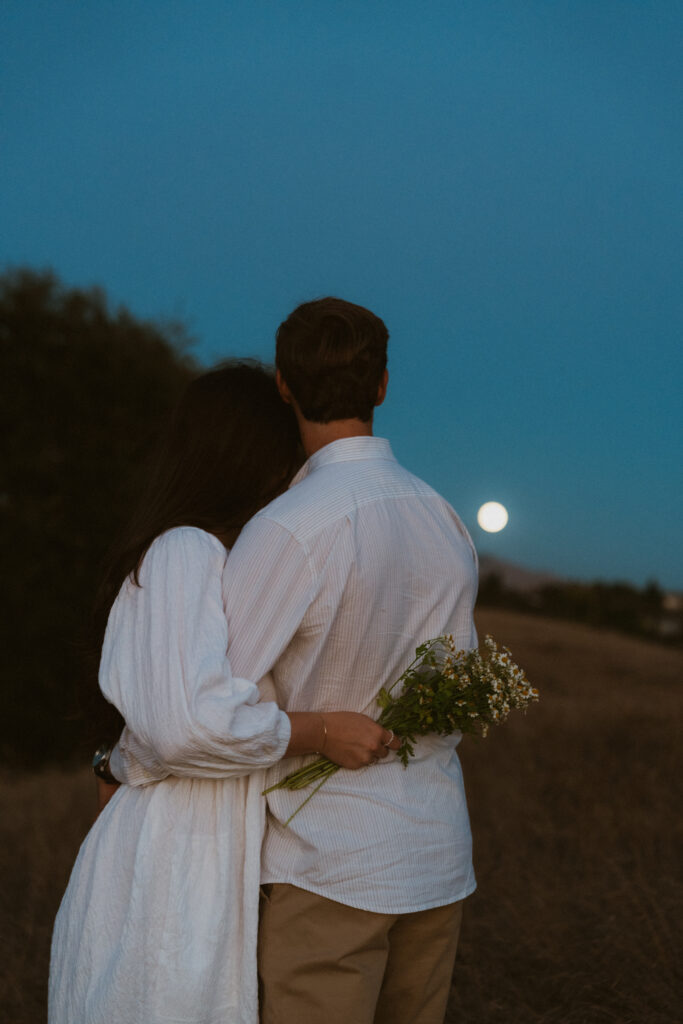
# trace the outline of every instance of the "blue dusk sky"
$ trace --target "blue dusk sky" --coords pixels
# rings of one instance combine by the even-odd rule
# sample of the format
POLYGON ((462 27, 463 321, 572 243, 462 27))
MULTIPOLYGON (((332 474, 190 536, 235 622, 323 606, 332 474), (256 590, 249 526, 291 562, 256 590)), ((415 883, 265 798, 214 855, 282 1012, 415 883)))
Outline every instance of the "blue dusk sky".
POLYGON ((683 590, 681 371, 682 357, 683 6, 679 0, 452 0, 430 3, 353 0, 200 0, 4 0, 0 6, 0 267, 52 268, 68 286, 99 285, 142 318, 183 320, 197 341, 196 354, 205 364, 233 354, 272 359, 274 328, 301 301, 331 293, 370 306, 390 329, 390 394, 376 416, 376 432, 389 437, 399 460, 443 493, 461 513, 481 552, 574 578, 658 582, 683 590), (504 532, 486 535, 476 524, 476 509, 488 499, 505 503, 511 517, 504 532))

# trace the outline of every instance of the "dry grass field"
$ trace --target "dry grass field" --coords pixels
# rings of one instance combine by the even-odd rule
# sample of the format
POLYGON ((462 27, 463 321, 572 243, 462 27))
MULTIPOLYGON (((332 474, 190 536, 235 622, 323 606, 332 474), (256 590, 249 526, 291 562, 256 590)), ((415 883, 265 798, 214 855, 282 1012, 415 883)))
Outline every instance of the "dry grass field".
MULTIPOLYGON (((672 1024, 683 1019, 683 999, 677 957, 683 913, 683 884, 680 877, 682 778, 675 745, 680 732, 683 653, 575 625, 485 609, 478 616, 479 628, 507 644, 541 691, 542 703, 484 739, 465 738, 461 747, 472 818, 479 889, 467 906, 448 1021, 457 1024, 672 1024)), ((51 925, 76 851, 93 815, 93 785, 88 771, 76 773, 53 770, 31 776, 5 776, 0 784, 0 819, 3 881, 0 914, 0 1021, 4 1024, 44 1024, 45 995, 51 925)))

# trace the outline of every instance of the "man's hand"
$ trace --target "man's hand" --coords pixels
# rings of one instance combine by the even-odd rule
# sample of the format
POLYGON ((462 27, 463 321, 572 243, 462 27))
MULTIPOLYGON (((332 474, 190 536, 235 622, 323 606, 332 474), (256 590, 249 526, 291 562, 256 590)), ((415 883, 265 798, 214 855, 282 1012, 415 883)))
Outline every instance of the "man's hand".
POLYGON ((96 776, 97 792, 98 815, 102 811, 119 787, 120 783, 111 784, 96 776))
POLYGON ((292 756, 315 753, 321 753, 342 767, 353 769, 364 767, 386 757, 390 749, 397 750, 401 743, 392 733, 364 714, 340 711, 319 713, 309 712, 288 712, 291 725, 291 738, 285 756, 292 756))

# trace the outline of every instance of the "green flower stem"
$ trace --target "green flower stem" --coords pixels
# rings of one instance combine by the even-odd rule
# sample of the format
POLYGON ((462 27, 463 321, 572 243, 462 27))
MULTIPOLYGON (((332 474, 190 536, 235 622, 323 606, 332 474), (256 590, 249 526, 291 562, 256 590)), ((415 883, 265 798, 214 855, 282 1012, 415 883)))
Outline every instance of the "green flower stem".
POLYGON ((308 786, 320 779, 324 781, 339 770, 340 766, 326 758, 318 758, 317 760, 288 775, 279 782, 264 790, 263 795, 284 788, 292 790, 297 790, 308 786))
MULTIPOLYGON (((299 812, 312 798, 334 772, 329 770, 321 779, 321 780, 308 796, 295 810, 285 822, 285 826, 288 826, 291 821, 299 812)), ((335 770, 338 770, 339 766, 334 765, 335 770)))

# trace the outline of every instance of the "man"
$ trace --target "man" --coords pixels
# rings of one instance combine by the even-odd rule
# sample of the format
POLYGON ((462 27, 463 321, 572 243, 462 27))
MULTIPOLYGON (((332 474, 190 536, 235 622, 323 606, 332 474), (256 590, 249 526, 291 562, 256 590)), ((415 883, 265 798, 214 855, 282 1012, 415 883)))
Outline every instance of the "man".
MULTIPOLYGON (((277 330, 277 387, 296 413, 307 461, 287 491, 248 522, 229 556, 224 592, 232 670, 237 676, 257 680, 272 671, 279 705, 290 712, 346 710, 377 716, 375 698, 381 686, 392 683, 412 660, 418 643, 451 632, 459 649, 476 645, 472 614, 477 585, 476 556, 465 527, 442 497, 397 464, 387 441, 372 436, 373 411, 385 398, 387 329, 369 310, 331 297, 299 306, 277 330)), ((421 738, 406 770, 393 753, 361 771, 336 773, 287 825, 307 793, 278 790, 268 796, 269 817, 262 858, 263 897, 259 947, 262 1023, 270 1024, 441 1024, 446 1010, 464 900, 475 888, 469 823, 455 736, 421 738)), ((271 784, 302 763, 289 759, 271 770, 271 784)))
MULTIPOLYGON (((308 459, 289 490, 248 523, 230 555, 225 594, 233 670, 242 677, 259 678, 272 669, 279 704, 285 711, 353 710, 375 715, 377 690, 396 679, 412 659, 418 643, 451 632, 459 649, 476 645, 472 614, 476 593, 476 556, 466 530, 447 502, 396 463, 387 441, 372 436, 373 409, 383 401, 387 390, 386 349, 388 334, 382 321, 364 308, 330 297, 298 307, 277 331, 276 363, 279 392, 294 407, 308 459)), ((440 1024, 444 1016, 457 943, 463 899, 475 889, 469 824, 455 738, 429 737, 416 743, 416 756, 405 770, 395 755, 357 773, 337 772, 289 824, 288 819, 302 801, 302 793, 278 790, 268 796, 269 820, 262 861, 263 900, 259 955, 263 1024, 350 1024, 440 1024)), ((273 782, 294 768, 290 760, 272 770, 273 782)))

